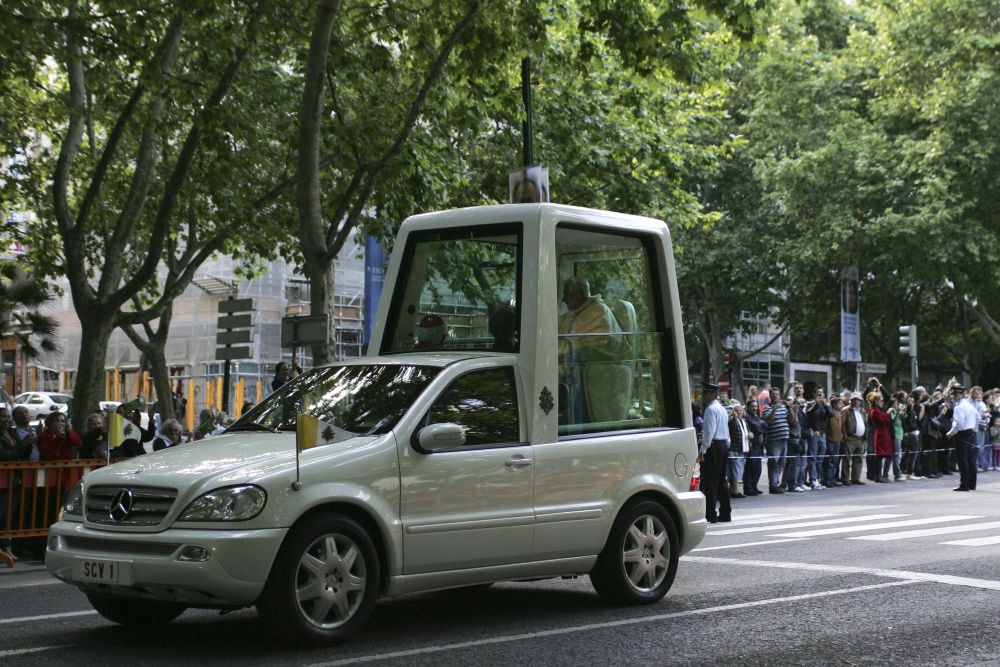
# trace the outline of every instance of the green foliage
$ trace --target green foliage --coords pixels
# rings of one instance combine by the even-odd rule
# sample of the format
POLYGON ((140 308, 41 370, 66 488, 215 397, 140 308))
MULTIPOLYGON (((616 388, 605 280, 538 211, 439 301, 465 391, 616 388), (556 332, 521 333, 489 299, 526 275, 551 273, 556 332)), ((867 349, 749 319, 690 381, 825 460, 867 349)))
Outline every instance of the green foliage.
POLYGON ((36 276, 24 273, 13 262, 3 261, 0 265, 0 337, 14 337, 20 344, 24 353, 30 357, 36 357, 41 351, 56 352, 60 349, 57 341, 58 325, 52 318, 44 314, 43 310, 52 299, 46 282, 36 276))

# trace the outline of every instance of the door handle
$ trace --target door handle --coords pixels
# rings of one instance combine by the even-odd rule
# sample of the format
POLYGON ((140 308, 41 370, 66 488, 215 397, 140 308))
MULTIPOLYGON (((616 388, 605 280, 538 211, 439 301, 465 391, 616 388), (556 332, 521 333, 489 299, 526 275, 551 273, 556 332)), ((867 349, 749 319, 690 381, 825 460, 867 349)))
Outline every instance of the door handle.
POLYGON ((522 467, 530 465, 533 463, 533 459, 520 456, 516 456, 508 459, 505 461, 505 465, 509 467, 522 467))

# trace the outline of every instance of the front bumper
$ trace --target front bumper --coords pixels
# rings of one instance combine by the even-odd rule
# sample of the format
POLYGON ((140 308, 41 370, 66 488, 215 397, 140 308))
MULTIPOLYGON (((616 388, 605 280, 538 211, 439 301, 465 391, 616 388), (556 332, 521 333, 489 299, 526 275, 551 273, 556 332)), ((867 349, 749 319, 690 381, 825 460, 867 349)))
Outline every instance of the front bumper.
POLYGON ((147 598, 185 603, 190 606, 217 608, 240 607, 253 604, 262 592, 275 556, 288 529, 220 530, 170 529, 157 533, 120 533, 90 529, 81 523, 62 521, 50 527, 45 561, 47 568, 54 576, 87 592, 147 598), (121 573, 118 583, 107 583, 85 579, 83 563, 113 563, 121 573), (187 547, 202 547, 203 560, 183 560, 187 547))

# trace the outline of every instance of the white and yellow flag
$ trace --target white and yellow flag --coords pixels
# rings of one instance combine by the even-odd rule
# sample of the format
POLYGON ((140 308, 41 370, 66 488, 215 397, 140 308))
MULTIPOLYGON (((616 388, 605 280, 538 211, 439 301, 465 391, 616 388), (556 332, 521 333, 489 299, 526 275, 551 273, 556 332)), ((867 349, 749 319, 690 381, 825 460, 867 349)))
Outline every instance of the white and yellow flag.
POLYGON ((305 413, 300 413, 297 418, 296 443, 299 450, 304 450, 317 446, 345 440, 354 437, 351 433, 305 413))
POLYGON ((117 413, 112 413, 109 418, 108 427, 108 440, 109 448, 119 447, 124 441, 129 439, 140 440, 141 436, 141 431, 134 423, 117 413))

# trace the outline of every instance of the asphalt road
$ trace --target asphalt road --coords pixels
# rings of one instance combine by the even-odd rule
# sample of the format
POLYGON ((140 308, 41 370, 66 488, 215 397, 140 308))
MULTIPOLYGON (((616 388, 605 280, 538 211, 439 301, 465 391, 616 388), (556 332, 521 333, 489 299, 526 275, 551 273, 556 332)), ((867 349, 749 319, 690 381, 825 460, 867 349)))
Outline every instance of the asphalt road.
POLYGON ((367 631, 344 646, 320 650, 293 650, 268 640, 253 610, 224 614, 192 610, 165 628, 136 631, 115 626, 96 615, 75 588, 54 581, 35 563, 0 572, 0 663, 7 665, 391 665, 678 665, 1000 665, 1000 472, 981 473, 978 492, 953 493, 956 477, 735 500, 734 523, 713 525, 699 549, 682 560, 674 587, 662 602, 645 608, 616 608, 600 601, 586 579, 499 584, 487 590, 443 592, 381 603, 367 631))

